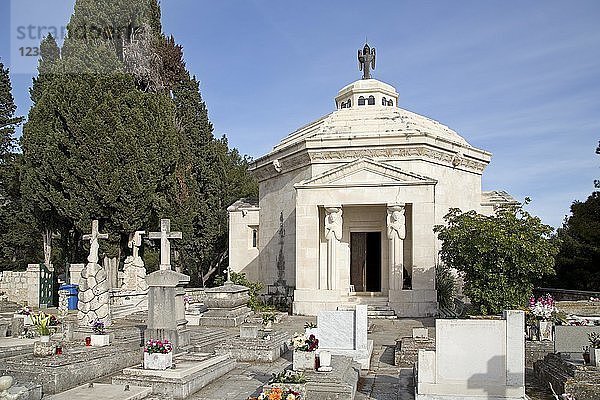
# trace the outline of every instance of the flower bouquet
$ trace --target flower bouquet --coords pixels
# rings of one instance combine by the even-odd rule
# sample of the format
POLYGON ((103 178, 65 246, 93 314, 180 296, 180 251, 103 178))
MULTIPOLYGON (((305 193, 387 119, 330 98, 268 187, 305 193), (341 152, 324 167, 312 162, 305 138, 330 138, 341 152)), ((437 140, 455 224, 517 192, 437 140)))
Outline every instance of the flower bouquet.
POLYGON ((302 334, 296 333, 292 340, 292 346, 294 347, 293 356, 293 368, 295 371, 307 369, 315 369, 315 361, 316 357, 315 352, 318 348, 319 344, 319 340, 312 334, 307 338, 302 334))
POLYGON ((256 400, 301 400, 302 398, 301 394, 291 389, 285 389, 278 387, 274 387, 269 389, 265 389, 259 396, 256 400))
POLYGON ((532 316, 533 317, 537 327, 539 340, 552 340, 552 332, 553 320, 557 317, 558 311, 555 305, 555 301, 549 293, 536 299, 535 297, 531 296, 529 303, 529 311, 532 316))
POLYGON ((106 333, 106 328, 104 322, 100 320, 97 320, 92 323, 92 329, 93 333, 91 336, 91 345, 97 347, 106 346, 110 344, 110 335, 106 333))
POLYGON ((173 348, 171 343, 167 340, 161 340, 149 339, 144 346, 144 369, 164 370, 172 367, 172 354, 173 348))

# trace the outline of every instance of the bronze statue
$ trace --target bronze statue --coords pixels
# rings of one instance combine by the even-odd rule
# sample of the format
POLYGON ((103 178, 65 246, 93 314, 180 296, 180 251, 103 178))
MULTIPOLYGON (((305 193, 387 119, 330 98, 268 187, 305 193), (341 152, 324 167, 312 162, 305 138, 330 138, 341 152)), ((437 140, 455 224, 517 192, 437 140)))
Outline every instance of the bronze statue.
POLYGON ((358 52, 359 70, 364 72, 363 73, 362 79, 371 79, 370 73, 370 69, 375 69, 376 52, 374 47, 372 50, 366 42, 362 52, 359 48, 358 52))

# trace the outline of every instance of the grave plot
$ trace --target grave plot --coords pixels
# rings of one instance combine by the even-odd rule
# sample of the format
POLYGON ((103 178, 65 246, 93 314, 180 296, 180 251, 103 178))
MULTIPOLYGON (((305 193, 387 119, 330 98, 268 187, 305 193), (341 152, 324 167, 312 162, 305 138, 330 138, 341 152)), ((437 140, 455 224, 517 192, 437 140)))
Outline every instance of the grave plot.
POLYGON ((551 353, 545 356, 543 360, 536 361, 534 364, 534 373, 544 387, 548 387, 550 383, 557 393, 570 393, 578 400, 598 400, 600 391, 600 367, 595 367, 584 364, 582 359, 572 359, 565 355, 551 353))
POLYGON ((127 367, 140 363, 141 353, 139 346, 113 345, 99 348, 89 347, 69 347, 65 349, 63 354, 46 357, 36 357, 31 353, 5 359, 0 364, 0 374, 10 375, 23 382, 31 382, 42 385, 43 395, 60 393, 103 376, 115 373, 127 367))
POLYGON ((153 370, 145 369, 140 366, 124 369, 122 373, 112 379, 113 385, 129 385, 142 386, 151 388, 152 394, 167 395, 175 399, 184 399, 196 392, 211 382, 235 368, 236 362, 227 355, 216 356, 207 354, 198 353, 194 354, 181 354, 173 358, 174 368, 163 370, 153 370))
POLYGON ((217 354, 225 354, 230 356, 238 361, 249 362, 272 362, 278 359, 284 353, 288 350, 290 339, 289 333, 285 332, 269 332, 259 331, 258 326, 254 325, 242 325, 240 328, 240 335, 232 338, 217 346, 215 350, 217 354))

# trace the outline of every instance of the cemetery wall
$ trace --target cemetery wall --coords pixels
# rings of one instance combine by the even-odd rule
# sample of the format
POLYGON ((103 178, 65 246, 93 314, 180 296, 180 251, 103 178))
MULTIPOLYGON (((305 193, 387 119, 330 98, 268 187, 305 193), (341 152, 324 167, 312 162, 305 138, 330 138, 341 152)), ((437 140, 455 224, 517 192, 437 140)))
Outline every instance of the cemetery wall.
POLYGON ((7 300, 13 302, 21 304, 27 303, 27 305, 36 307, 39 306, 39 278, 40 274, 39 265, 35 264, 30 264, 26 271, 6 271, 0 272, 0 292, 3 292, 7 296, 7 300))

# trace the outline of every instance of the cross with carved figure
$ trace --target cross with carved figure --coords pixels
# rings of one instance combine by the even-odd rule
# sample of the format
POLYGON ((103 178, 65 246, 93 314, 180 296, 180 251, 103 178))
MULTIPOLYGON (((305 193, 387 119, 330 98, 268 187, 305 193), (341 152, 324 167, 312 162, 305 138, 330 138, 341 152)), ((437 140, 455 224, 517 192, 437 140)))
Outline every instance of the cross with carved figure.
POLYGON ((160 270, 171 270, 170 255, 170 239, 182 239, 182 232, 171 232, 170 227, 170 219, 161 219, 161 227, 160 232, 150 232, 148 235, 149 239, 160 240, 161 246, 161 253, 160 270))
POLYGON ((99 244, 98 239, 109 239, 109 234, 103 234, 99 233, 99 220, 92 220, 92 230, 91 234, 83 235, 83 240, 90 240, 90 252, 88 256, 88 262, 93 263, 97 263, 99 259, 98 256, 99 244))

